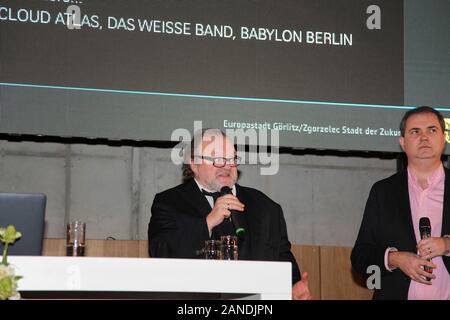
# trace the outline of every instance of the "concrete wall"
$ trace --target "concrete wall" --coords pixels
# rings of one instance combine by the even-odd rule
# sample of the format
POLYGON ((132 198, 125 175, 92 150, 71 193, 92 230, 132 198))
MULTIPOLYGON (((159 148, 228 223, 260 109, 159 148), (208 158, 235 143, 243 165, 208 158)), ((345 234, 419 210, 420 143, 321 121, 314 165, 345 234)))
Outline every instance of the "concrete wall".
MULTIPOLYGON (((150 216, 150 209, 154 195, 181 182, 181 170, 170 161, 170 149, 152 148, 119 147, 49 143, 0 141, 0 192, 39 192, 47 194, 46 228, 45 237, 64 238, 64 225, 68 220, 81 219, 87 221, 87 239, 104 239, 109 236, 118 239, 147 239, 147 227, 150 216)), ((283 207, 288 227, 289 237, 293 243, 307 245, 352 246, 357 234, 365 203, 371 186, 375 181, 393 174, 396 169, 396 160, 383 160, 372 158, 361 158, 305 155, 301 156, 283 154, 280 158, 280 172, 273 176, 260 176, 258 166, 241 166, 241 184, 262 190, 283 207)))

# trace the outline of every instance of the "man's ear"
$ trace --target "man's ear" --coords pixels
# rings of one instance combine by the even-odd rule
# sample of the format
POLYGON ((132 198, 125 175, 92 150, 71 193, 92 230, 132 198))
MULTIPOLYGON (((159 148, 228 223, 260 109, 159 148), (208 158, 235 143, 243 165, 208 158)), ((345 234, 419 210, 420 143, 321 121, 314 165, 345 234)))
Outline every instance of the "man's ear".
POLYGON ((190 167, 195 176, 199 175, 198 174, 198 170, 197 167, 191 159, 190 166, 190 167))
POLYGON ((399 143, 403 151, 405 151, 404 148, 404 137, 401 136, 399 139, 399 143))

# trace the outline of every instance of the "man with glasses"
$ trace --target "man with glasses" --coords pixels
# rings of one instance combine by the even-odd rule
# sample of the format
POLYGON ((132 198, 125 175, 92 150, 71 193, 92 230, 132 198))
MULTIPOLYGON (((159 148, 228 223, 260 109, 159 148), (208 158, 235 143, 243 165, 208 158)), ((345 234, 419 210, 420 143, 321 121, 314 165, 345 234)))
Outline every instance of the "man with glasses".
POLYGON ((233 144, 222 131, 215 129, 206 129, 195 134, 190 146, 189 163, 184 165, 183 170, 184 183, 156 195, 151 209, 152 213, 148 231, 150 256, 155 257, 182 258, 199 258, 198 253, 207 239, 219 239, 223 235, 234 234, 234 228, 230 219, 231 211, 235 211, 245 229, 245 236, 239 239, 239 259, 244 260, 287 261, 292 263, 293 299, 311 299, 306 272, 301 275, 295 259, 290 249, 291 245, 288 239, 285 221, 281 207, 261 192, 257 190, 236 184, 238 177, 237 167, 240 161, 233 144), (223 186, 231 188, 231 194, 219 194, 223 186))

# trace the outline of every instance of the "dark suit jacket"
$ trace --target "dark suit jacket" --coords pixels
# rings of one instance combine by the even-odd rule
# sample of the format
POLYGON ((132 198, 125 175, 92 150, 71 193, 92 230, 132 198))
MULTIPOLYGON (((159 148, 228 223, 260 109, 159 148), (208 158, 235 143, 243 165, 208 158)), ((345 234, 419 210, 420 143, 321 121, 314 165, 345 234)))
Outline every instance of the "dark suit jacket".
MULTIPOLYGON (((206 217, 211 210, 209 203, 193 179, 185 183, 156 195, 151 209, 152 213, 148 229, 149 247, 149 254, 153 257, 190 258, 203 258, 195 253, 204 247, 205 240, 209 239, 206 217)), ((300 279, 300 274, 298 266, 290 250, 292 246, 288 240, 285 220, 280 206, 262 193, 254 189, 236 185, 236 191, 238 199, 245 204, 245 211, 239 217, 244 218, 246 229, 245 238, 239 241, 239 260, 287 261, 292 263, 292 279, 294 283, 300 279)))
MULTIPOLYGON (((417 252, 409 199, 408 182, 408 175, 406 170, 374 184, 367 201, 363 219, 355 245, 352 251, 351 258, 353 268, 364 275, 369 265, 378 265, 381 270, 381 289, 375 290, 373 299, 407 299, 409 287, 411 280, 399 269, 395 269, 392 273, 386 270, 384 264, 384 255, 387 247, 394 247, 401 251, 417 252)), ((450 235, 450 171, 445 168, 445 185, 443 209, 442 235, 450 235)), ((443 262, 450 273, 450 257, 443 256, 443 262)))

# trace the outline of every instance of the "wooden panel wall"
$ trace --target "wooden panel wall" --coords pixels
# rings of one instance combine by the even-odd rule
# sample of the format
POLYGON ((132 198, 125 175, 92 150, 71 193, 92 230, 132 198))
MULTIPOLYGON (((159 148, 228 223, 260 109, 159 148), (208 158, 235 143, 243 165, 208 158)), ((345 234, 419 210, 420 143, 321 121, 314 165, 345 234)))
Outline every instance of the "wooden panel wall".
POLYGON ((320 247, 320 252, 321 298, 325 300, 366 300, 372 298, 372 291, 365 287, 365 281, 360 275, 352 271, 350 259, 350 256, 352 248, 340 247, 320 247))
MULTIPOLYGON (((147 248, 147 241, 131 240, 86 240, 86 250, 85 255, 95 257, 148 257, 147 248)), ((43 256, 66 256, 65 239, 57 239, 53 238, 51 239, 44 239, 43 246, 43 256)))
POLYGON ((321 286, 320 263, 320 247, 316 246, 308 246, 292 245, 292 252, 296 259, 300 269, 302 273, 307 272, 308 276, 308 280, 309 286, 313 299, 321 299, 321 286))
MULTIPOLYGON (((351 267, 350 258, 351 248, 343 247, 328 247, 293 245, 292 251, 299 265, 302 272, 307 272, 310 289, 314 299, 337 300, 345 299, 352 300, 360 300, 371 299, 372 291, 367 289, 363 280, 359 275, 352 272, 351 267)), ((148 258, 148 242, 145 240, 86 240, 86 256, 113 257, 137 257, 148 258)), ((65 239, 44 239, 43 248, 43 255, 50 256, 65 256, 65 239)))

